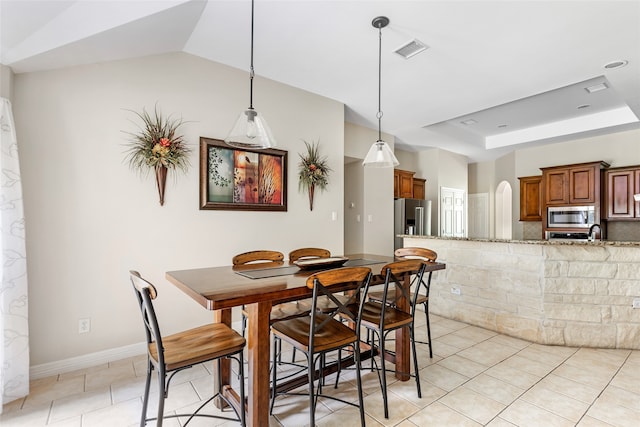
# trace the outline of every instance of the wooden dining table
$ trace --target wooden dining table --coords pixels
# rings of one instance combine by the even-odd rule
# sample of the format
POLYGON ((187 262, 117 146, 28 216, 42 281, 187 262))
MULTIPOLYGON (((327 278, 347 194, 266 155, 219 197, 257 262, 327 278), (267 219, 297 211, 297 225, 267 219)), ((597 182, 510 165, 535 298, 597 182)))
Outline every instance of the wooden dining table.
MULTIPOLYGON (((172 271, 166 273, 167 280, 173 284, 205 308, 214 312, 214 322, 221 322, 231 326, 232 318, 232 308, 243 306, 248 317, 247 332, 248 390, 245 405, 240 405, 239 395, 231 386, 231 366, 229 361, 225 361, 217 374, 222 378, 223 389, 219 391, 238 409, 244 406, 247 412, 247 425, 252 426, 268 425, 270 396, 270 314, 272 306, 286 302, 304 299, 312 296, 312 291, 306 285, 306 278, 318 270, 302 269, 285 261, 254 264, 242 266, 225 266, 172 271)), ((409 379, 410 365, 410 338, 406 327, 396 332, 395 355, 390 356, 396 367, 396 378, 405 381, 409 379)), ((393 257, 365 254, 346 255, 347 260, 343 266, 366 266, 372 269, 374 283, 382 283, 381 268, 387 263, 394 261, 393 257)), ((440 262, 427 263, 427 272, 445 269, 445 265, 440 262)), ((409 311, 409 302, 396 290, 400 303, 400 308, 409 311)), ((405 286, 409 284, 410 280, 407 276, 405 286)))

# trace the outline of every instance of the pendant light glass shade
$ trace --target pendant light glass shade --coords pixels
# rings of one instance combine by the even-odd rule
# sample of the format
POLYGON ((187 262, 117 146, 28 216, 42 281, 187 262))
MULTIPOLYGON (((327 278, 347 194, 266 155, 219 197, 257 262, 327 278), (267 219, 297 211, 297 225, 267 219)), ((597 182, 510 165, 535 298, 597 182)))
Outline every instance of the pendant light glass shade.
POLYGON ((238 148, 257 149, 263 149, 270 148, 275 146, 275 140, 268 125, 262 116, 258 112, 251 108, 241 112, 229 134, 224 140, 227 144, 238 148))
POLYGON ((386 27, 389 23, 389 18, 382 16, 373 18, 372 25, 379 30, 379 54, 378 69, 379 73, 378 86, 378 111, 377 115, 378 123, 378 140, 372 146, 365 157, 362 166, 380 168, 398 167, 399 163, 393 152, 387 143, 381 139, 381 119, 383 115, 381 108, 381 52, 382 28, 386 27))
POLYGON ((251 1, 251 48, 250 71, 250 98, 249 107, 240 113, 232 129, 224 140, 228 145, 239 148, 250 149, 266 149, 276 146, 276 142, 266 121, 253 107, 253 88, 254 68, 253 64, 254 28, 254 0, 251 1))
POLYGON ((385 141, 379 140, 372 145, 367 154, 363 162, 363 165, 368 167, 381 168, 394 167, 400 165, 397 159, 387 143, 385 141))

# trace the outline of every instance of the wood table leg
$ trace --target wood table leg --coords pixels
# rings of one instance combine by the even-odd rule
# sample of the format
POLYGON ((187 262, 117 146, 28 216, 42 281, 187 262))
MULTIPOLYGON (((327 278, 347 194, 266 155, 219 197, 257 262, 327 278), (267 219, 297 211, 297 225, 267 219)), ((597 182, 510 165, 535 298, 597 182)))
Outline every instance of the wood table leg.
MULTIPOLYGON (((221 392, 218 389, 218 383, 216 380, 216 375, 220 376, 223 385, 232 384, 231 379, 232 375, 230 359, 222 358, 221 361, 221 368, 219 373, 216 368, 217 364, 214 364, 214 393, 221 392)), ((223 310, 218 310, 214 311, 214 323, 223 323, 230 327, 232 323, 232 309, 225 309, 223 310)), ((219 397, 215 399, 215 406, 221 409, 228 406, 227 402, 223 399, 219 397)))
POLYGON ((254 426, 269 425, 270 389, 270 323, 271 301, 259 302, 245 306, 248 316, 247 338, 248 358, 248 386, 247 391, 248 403, 247 426, 254 426))
MULTIPOLYGON (((402 381, 408 381, 410 377, 409 373, 411 368, 410 357, 410 336, 408 328, 401 328, 395 331, 395 362, 396 366, 395 373, 396 378, 402 381)), ((398 308, 406 312, 410 312, 410 302, 404 296, 401 289, 396 288, 396 300, 398 308)), ((404 283, 403 286, 409 291, 411 281, 410 279, 410 275, 405 275, 404 283)))

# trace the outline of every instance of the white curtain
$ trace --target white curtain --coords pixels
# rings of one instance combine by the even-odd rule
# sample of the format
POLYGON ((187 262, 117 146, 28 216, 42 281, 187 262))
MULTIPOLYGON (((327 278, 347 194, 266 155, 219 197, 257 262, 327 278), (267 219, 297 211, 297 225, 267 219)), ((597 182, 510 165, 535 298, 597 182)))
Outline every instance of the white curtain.
POLYGON ((0 263, 0 414, 4 404, 27 395, 29 391, 29 350, 26 259, 23 203, 18 156, 17 141, 10 100, 0 97, 0 263))

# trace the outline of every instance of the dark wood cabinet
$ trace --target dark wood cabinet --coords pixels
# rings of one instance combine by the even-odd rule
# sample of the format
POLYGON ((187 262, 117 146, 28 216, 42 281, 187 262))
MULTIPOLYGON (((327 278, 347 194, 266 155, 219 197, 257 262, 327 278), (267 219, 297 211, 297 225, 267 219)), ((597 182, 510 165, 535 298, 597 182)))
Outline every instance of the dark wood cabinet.
POLYGON ((541 190, 542 176, 530 176, 528 177, 520 177, 520 221, 542 221, 542 192, 541 190))
POLYGON ((640 219, 640 201, 635 201, 633 195, 640 193, 640 166, 632 166, 634 167, 610 169, 605 172, 606 191, 605 195, 606 205, 606 218, 610 220, 627 220, 631 219, 635 220, 640 219))
POLYGON ((606 163, 600 161, 580 164, 545 168, 541 168, 543 173, 544 201, 544 206, 588 205, 598 204, 600 201, 600 192, 601 170, 610 166, 606 163))
POLYGON ((394 169, 394 198, 409 198, 424 199, 426 192, 426 180, 414 177, 415 172, 402 170, 398 169, 394 169))
POLYGON ((413 178, 413 198, 415 199, 419 199, 423 200, 425 199, 426 187, 426 180, 424 179, 417 178, 413 178))

